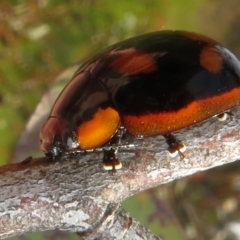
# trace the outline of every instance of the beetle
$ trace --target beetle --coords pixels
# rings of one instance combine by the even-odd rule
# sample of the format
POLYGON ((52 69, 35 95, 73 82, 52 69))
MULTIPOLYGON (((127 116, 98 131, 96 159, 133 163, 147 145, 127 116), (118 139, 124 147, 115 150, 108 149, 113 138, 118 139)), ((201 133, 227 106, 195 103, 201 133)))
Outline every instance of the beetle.
MULTIPOLYGON (((46 154, 54 157, 61 154, 78 150, 84 151, 104 146, 123 128, 133 137, 145 137, 157 135, 163 135, 168 143, 170 152, 182 152, 184 147, 182 143, 174 138, 171 132, 193 125, 211 117, 225 113, 240 102, 240 63, 233 53, 216 41, 200 34, 184 31, 174 31, 168 30, 149 33, 131 38, 116 44, 92 58, 76 71, 72 79, 62 91, 55 103, 48 119, 40 133, 41 148, 46 154)), ((114 149, 105 150, 103 161, 106 169, 114 169, 122 166, 115 156, 114 149)))

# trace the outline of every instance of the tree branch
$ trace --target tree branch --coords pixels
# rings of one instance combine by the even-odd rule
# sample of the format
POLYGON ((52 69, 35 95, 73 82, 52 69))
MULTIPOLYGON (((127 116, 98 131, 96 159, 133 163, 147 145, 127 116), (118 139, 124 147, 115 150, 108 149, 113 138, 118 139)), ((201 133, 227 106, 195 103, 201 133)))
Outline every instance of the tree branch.
POLYGON ((167 145, 162 136, 158 136, 134 141, 135 149, 121 149, 117 155, 123 164, 123 168, 113 175, 102 169, 102 153, 96 152, 64 156, 51 162, 48 158, 28 159, 21 163, 4 166, 0 168, 1 179, 0 184, 0 239, 32 231, 43 231, 51 229, 58 229, 77 232, 86 239, 93 239, 97 236, 105 239, 115 233, 123 239, 130 239, 130 234, 144 233, 140 239, 160 239, 151 235, 143 236, 149 232, 127 216, 123 210, 119 209, 118 205, 121 201, 134 194, 146 189, 166 183, 185 176, 239 159, 239 134, 238 123, 240 108, 238 107, 233 110, 234 117, 224 122, 220 122, 215 118, 210 119, 198 125, 187 128, 178 132, 174 135, 183 141, 187 147, 184 160, 179 162, 179 157, 169 158, 167 150, 167 145))

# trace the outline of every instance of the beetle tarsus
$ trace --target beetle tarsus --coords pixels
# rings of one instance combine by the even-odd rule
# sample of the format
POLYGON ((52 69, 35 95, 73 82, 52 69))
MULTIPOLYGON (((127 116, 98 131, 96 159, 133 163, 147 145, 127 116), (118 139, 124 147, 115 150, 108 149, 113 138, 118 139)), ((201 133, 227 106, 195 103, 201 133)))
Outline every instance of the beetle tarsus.
POLYGON ((229 117, 232 121, 233 115, 231 112, 225 112, 220 114, 219 114, 215 117, 217 117, 219 121, 226 121, 229 117))
POLYGON ((116 158, 116 152, 118 151, 111 148, 110 150, 103 149, 104 152, 102 153, 104 154, 103 159, 103 166, 104 170, 111 171, 112 173, 116 173, 116 169, 117 170, 122 168, 122 165, 120 161, 116 158))
POLYGON ((163 135, 166 140, 167 144, 168 144, 169 148, 168 150, 171 157, 176 157, 178 155, 180 156, 180 160, 183 160, 185 156, 184 156, 183 152, 186 150, 186 146, 180 141, 175 138, 174 135, 170 134, 165 134, 163 135))

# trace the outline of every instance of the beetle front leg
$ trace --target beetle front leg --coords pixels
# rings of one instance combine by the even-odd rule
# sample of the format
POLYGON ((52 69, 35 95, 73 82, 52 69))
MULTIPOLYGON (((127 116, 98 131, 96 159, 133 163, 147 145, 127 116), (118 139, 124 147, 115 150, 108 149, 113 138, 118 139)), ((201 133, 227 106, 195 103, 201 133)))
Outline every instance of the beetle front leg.
POLYGON ((120 161, 116 158, 116 154, 117 150, 113 150, 112 148, 109 150, 103 149, 103 155, 104 153, 103 160, 103 166, 104 170, 111 171, 113 172, 111 173, 116 173, 116 170, 118 170, 122 168, 122 165, 120 161))

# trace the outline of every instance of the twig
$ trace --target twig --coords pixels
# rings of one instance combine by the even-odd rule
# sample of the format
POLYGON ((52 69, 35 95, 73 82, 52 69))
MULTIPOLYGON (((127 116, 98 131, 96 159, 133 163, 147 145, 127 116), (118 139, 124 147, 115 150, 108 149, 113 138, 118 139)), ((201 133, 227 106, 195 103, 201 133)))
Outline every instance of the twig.
POLYGON ((186 144, 187 148, 184 159, 179 162, 179 157, 170 158, 166 150, 167 146, 162 136, 158 136, 134 141, 135 149, 126 150, 122 149, 117 155, 123 164, 123 168, 113 175, 103 170, 101 161, 103 156, 101 152, 91 152, 84 154, 69 155, 61 157, 55 161, 51 161, 47 158, 29 159, 21 163, 0 167, 1 176, 0 185, 0 238, 5 238, 29 232, 56 229, 77 232, 86 239, 94 239, 94 237, 105 239, 113 234, 118 233, 119 239, 131 239, 130 234, 144 233, 141 239, 158 239, 154 235, 143 237, 149 232, 129 217, 118 207, 120 202, 132 195, 146 189, 163 184, 188 175, 237 160, 240 156, 239 143, 240 145, 238 123, 240 108, 233 109, 234 117, 223 123, 214 118, 208 120, 198 125, 187 128, 174 134, 186 144), (122 213, 125 217, 121 221, 117 221, 122 213))

